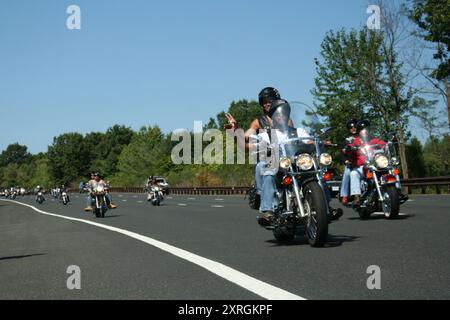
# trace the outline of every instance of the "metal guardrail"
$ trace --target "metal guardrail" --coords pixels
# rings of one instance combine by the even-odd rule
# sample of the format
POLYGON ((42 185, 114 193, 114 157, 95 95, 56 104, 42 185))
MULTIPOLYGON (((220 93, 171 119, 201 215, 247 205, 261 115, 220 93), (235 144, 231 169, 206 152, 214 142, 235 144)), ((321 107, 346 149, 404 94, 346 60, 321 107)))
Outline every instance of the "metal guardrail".
MULTIPOLYGON (((250 187, 174 187, 170 189, 170 193, 176 195, 246 195, 250 187)), ((402 186, 409 188, 408 192, 411 193, 411 189, 416 188, 421 188, 424 194, 426 191, 426 187, 435 187, 437 195, 438 194, 442 193, 442 188, 447 187, 450 193, 450 176, 445 176, 443 177, 438 177, 416 178, 406 180, 402 180, 402 186)), ((111 192, 120 193, 144 193, 146 192, 144 188, 135 187, 129 188, 131 187, 125 188, 118 187, 116 188, 111 188, 111 192)))
POLYGON ((412 189, 417 188, 421 188, 421 193, 426 194, 426 187, 434 187, 436 190, 436 194, 442 194, 442 187, 447 187, 447 191, 450 192, 450 176, 446 176, 442 177, 436 177, 418 178, 414 178, 402 181, 402 187, 408 187, 408 193, 412 193, 412 189))

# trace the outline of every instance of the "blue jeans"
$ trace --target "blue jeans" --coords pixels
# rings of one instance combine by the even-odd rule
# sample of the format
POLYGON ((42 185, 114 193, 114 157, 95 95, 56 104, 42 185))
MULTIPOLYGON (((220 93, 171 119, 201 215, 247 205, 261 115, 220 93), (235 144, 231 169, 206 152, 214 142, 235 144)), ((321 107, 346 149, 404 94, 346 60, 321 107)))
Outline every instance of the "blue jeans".
POLYGON ((263 168, 265 164, 264 162, 260 162, 256 165, 255 170, 255 181, 257 194, 262 195, 263 187, 263 183, 262 168, 263 168))
POLYGON ((363 176, 363 168, 362 166, 353 169, 350 174, 351 191, 351 195, 361 195, 361 180, 363 176))
POLYGON ((261 204, 260 209, 262 212, 269 211, 275 211, 275 208, 276 210, 278 204, 276 194, 277 190, 275 181, 275 177, 271 175, 264 175, 266 176, 261 176, 262 183, 261 204))
POLYGON ((346 166, 344 171, 340 189, 340 196, 343 197, 347 197, 349 196, 350 182, 350 177, 351 169, 347 166, 346 166))

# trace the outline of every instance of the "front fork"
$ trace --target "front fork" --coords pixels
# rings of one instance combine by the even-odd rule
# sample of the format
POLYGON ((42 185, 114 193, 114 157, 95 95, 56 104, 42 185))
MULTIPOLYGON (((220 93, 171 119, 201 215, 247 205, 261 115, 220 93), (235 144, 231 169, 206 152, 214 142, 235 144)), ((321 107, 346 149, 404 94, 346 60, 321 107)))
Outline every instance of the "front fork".
POLYGON ((376 172, 373 173, 373 178, 376 186, 379 197, 379 201, 384 202, 384 197, 381 191, 381 190, 378 178, 376 172))
POLYGON ((302 196, 300 192, 300 189, 299 184, 295 176, 293 178, 294 191, 297 201, 298 206, 300 211, 300 214, 301 218, 305 218, 307 215, 305 212, 305 211, 302 200, 302 196))

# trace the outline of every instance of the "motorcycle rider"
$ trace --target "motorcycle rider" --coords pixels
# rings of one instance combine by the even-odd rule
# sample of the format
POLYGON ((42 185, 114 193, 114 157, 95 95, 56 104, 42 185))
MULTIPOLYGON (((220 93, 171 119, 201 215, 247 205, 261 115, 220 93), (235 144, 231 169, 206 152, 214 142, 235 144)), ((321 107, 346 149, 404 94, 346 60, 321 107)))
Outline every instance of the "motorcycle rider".
POLYGON ((377 147, 373 147, 373 149, 378 149, 384 147, 386 144, 386 142, 380 139, 371 136, 369 131, 370 127, 370 120, 360 120, 357 125, 357 129, 359 133, 358 137, 355 138, 353 143, 348 146, 346 153, 351 157, 352 167, 353 168, 350 174, 351 194, 354 198, 353 203, 354 206, 360 206, 361 186, 361 180, 363 177, 363 169, 366 159, 365 155, 358 149, 367 145, 377 145, 377 147), (350 150, 353 148, 357 148, 356 151, 350 150))
POLYGON ((64 184, 63 184, 59 187, 60 191, 59 197, 62 202, 63 193, 66 193, 67 201, 68 202, 70 202, 70 199, 69 194, 67 188, 64 184))
MULTIPOLYGON (((345 164, 345 168, 343 174, 340 190, 340 194, 341 202, 344 206, 348 204, 348 198, 350 190, 350 175, 352 168, 351 164, 351 160, 346 155, 345 164)), ((357 128, 358 120, 353 118, 347 121, 346 126, 350 134, 350 136, 345 139, 345 146, 351 145, 358 136, 358 132, 357 128)), ((342 151, 345 157, 345 148, 342 151)))
MULTIPOLYGON (((84 210, 84 211, 89 212, 93 210, 92 205, 92 201, 93 199, 91 193, 99 186, 103 186, 106 190, 108 187, 107 183, 103 180, 98 172, 92 172, 91 175, 91 181, 90 179, 86 186, 89 190, 89 192, 87 198, 87 206, 84 210)), ((106 197, 106 202, 109 209, 116 209, 117 207, 116 205, 112 203, 112 198, 108 191, 107 193, 106 191, 105 199, 106 197)))
POLYGON ((38 195, 41 191, 42 195, 44 193, 43 191, 43 186, 42 188, 39 184, 35 189, 35 196, 36 194, 35 200, 37 203, 38 199, 38 195))
MULTIPOLYGON (((153 187, 160 187, 160 184, 157 182, 156 177, 152 176, 150 176, 147 183, 147 191, 150 193, 151 192, 153 187)), ((163 194, 163 192, 161 192, 161 200, 163 200, 164 199, 163 194)), ((148 199, 149 201, 150 199, 150 194, 149 194, 148 199)))
MULTIPOLYGON (((254 119, 247 130, 244 135, 246 145, 245 147, 248 151, 248 144, 250 140, 250 136, 257 135, 270 129, 272 125, 272 120, 269 114, 271 107, 272 102, 281 99, 281 95, 277 89, 272 87, 264 87, 258 95, 258 100, 263 112, 259 118, 254 119)), ((262 192, 262 185, 263 181, 261 171, 265 164, 263 161, 259 161, 255 167, 255 175, 256 193, 261 196, 262 192)), ((229 123, 224 127, 227 129, 237 130, 238 126, 237 122, 231 114, 227 113, 226 117, 229 123)), ((290 125, 292 125, 292 121, 290 120, 290 125)))
MULTIPOLYGON (((268 145, 275 141, 281 141, 291 136, 302 137, 311 137, 304 128, 295 128, 290 125, 290 115, 291 109, 289 104, 286 100, 280 99, 272 102, 268 115, 273 121, 272 130, 260 133, 259 135, 264 143, 268 145)), ((258 222, 261 226, 265 226, 269 225, 272 218, 278 205, 276 197, 277 188, 275 181, 275 176, 278 170, 278 166, 274 165, 272 157, 269 154, 267 159, 261 159, 262 164, 261 167, 261 205, 260 210, 261 214, 257 218, 258 222)))

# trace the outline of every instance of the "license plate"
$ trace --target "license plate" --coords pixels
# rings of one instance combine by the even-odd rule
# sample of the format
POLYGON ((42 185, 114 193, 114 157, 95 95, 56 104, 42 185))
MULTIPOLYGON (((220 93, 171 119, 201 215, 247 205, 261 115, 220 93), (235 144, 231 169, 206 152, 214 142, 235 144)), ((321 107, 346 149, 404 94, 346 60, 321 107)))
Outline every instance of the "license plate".
POLYGON ((339 191, 339 187, 337 186, 333 186, 332 189, 332 191, 339 191))

